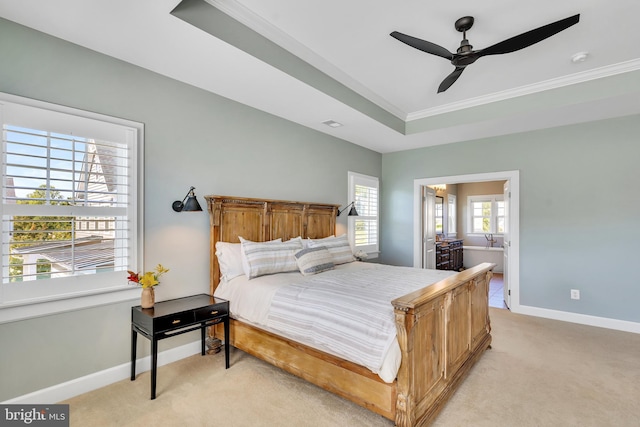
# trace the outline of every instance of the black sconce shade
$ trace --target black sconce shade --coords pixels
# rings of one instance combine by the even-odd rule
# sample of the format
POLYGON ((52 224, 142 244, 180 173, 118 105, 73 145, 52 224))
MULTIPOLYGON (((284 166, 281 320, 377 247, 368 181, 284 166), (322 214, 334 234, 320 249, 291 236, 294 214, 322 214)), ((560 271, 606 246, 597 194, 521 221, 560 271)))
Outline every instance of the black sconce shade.
POLYGON ((203 211, 195 195, 194 191, 192 191, 196 188, 192 186, 187 194, 183 200, 184 201, 177 201, 173 202, 172 206, 173 210, 177 212, 190 211, 203 211))
POLYGON ((351 202, 351 203, 347 205, 344 209, 340 210, 338 210, 337 216, 338 216, 348 208, 351 206, 351 208, 348 213, 348 216, 359 216, 358 212, 356 210, 355 206, 355 202, 351 202))

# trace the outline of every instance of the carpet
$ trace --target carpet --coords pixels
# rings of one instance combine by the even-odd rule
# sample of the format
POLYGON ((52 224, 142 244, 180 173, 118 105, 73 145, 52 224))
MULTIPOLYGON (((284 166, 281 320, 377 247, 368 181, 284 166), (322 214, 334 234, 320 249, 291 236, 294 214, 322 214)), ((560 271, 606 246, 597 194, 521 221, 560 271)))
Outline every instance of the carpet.
MULTIPOLYGON (((505 310, 491 309, 493 343, 432 424, 437 427, 461 426, 617 426, 638 426, 640 418, 640 335, 515 314, 505 310)), ((149 400, 150 372, 139 374, 134 382, 124 380, 62 402, 70 404, 71 426, 219 426, 293 426, 326 427, 343 426, 390 427, 394 423, 238 350, 231 349, 231 368, 225 371, 223 352, 205 356, 195 355, 158 368, 157 400, 149 400)))

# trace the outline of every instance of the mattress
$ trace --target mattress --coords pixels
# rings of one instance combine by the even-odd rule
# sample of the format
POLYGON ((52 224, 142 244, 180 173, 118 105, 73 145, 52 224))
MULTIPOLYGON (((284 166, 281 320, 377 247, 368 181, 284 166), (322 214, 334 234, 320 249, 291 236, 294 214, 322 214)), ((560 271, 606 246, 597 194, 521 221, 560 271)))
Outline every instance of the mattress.
POLYGON ((401 361, 401 354, 396 335, 392 300, 450 276, 456 272, 387 266, 373 263, 354 262, 336 266, 335 270, 308 276, 295 272, 261 276, 250 280, 244 275, 220 283, 214 295, 229 300, 231 316, 236 319, 366 367, 376 374, 384 381, 389 383, 395 380, 401 361))

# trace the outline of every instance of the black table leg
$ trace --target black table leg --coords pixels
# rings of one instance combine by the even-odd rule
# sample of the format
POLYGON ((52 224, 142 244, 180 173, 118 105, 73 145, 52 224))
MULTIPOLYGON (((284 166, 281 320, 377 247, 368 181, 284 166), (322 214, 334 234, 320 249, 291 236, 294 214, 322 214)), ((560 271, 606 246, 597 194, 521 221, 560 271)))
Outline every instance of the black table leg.
POLYGON ((225 366, 227 370, 229 367, 229 353, 230 341, 229 322, 229 318, 228 316, 224 318, 224 322, 225 350, 225 366))
POLYGON ((157 341, 154 336, 151 340, 152 342, 152 362, 151 385, 151 398, 152 400, 156 398, 156 390, 157 368, 157 353, 158 345, 157 341))
POLYGON ((201 328, 201 355, 205 356, 205 340, 206 330, 206 326, 203 325, 201 328))
POLYGON ((131 381, 135 380, 136 364, 136 357, 137 333, 134 328, 132 328, 131 343, 131 381))

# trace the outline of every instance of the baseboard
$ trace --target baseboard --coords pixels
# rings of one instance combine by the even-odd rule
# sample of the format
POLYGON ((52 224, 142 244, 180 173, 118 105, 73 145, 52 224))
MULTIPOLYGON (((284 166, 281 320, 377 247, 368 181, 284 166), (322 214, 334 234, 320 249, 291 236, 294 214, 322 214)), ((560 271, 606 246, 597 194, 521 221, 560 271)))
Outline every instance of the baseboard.
POLYGON ((616 330, 640 334, 640 323, 601 317, 569 312, 560 311, 520 305, 516 307, 512 307, 512 311, 516 313, 557 320, 616 330))
MULTIPOLYGON (((125 379, 130 378, 131 368, 130 361, 121 365, 106 369, 92 374, 59 384, 8 400, 1 403, 8 404, 52 404, 66 400, 78 395, 94 390, 125 379)), ((201 341, 200 340, 158 353, 158 366, 165 365, 201 352, 201 341)), ((137 360, 136 365, 136 374, 149 371, 151 367, 151 357, 149 356, 137 360)))

